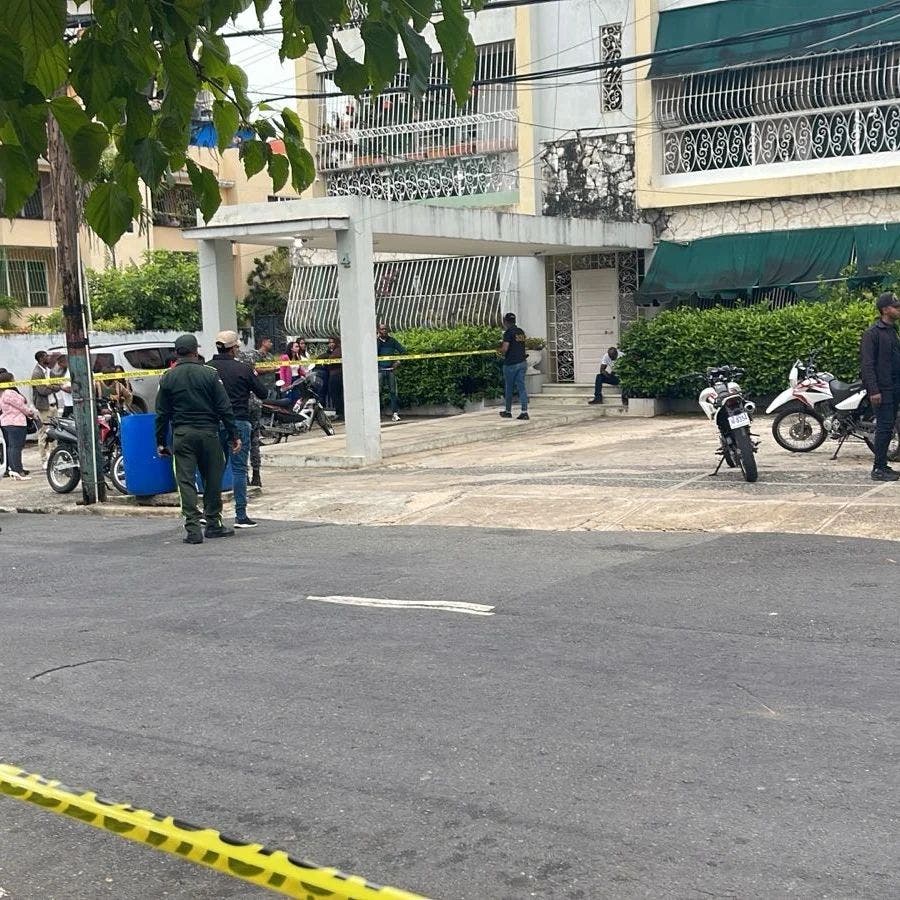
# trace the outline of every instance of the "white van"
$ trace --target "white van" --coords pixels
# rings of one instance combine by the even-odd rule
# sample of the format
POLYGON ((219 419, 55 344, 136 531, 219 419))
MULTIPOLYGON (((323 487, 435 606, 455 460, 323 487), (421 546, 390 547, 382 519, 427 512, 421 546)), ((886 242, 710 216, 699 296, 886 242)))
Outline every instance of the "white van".
MULTIPOLYGON (((172 360, 176 358, 174 344, 150 341, 91 346, 91 360, 93 373, 100 372, 115 366, 122 366, 126 372, 140 370, 157 370, 162 373, 169 368, 172 360)), ((134 390, 133 406, 136 412, 155 412, 155 401, 158 388, 159 376, 128 378, 134 390)), ((56 347, 49 350, 50 354, 67 352, 65 347, 56 347)))

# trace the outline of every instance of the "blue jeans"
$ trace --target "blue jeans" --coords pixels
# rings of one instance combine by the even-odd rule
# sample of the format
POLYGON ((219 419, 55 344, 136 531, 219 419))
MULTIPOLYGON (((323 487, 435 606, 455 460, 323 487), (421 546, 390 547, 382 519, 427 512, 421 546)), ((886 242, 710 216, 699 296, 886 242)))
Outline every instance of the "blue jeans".
POLYGON ((235 424, 241 443, 241 448, 238 453, 232 454, 227 435, 224 429, 220 429, 220 439, 227 459, 231 459, 233 475, 233 489, 236 518, 240 519, 247 516, 247 501, 248 461, 250 449, 252 429, 250 421, 241 419, 236 419, 235 424))
POLYGON ((399 412, 399 401, 396 374, 394 370, 381 368, 379 371, 379 386, 381 387, 386 379, 389 394, 391 411, 394 414, 399 412))
POLYGON ((528 398, 526 388, 525 375, 527 366, 527 362, 503 365, 505 404, 505 408, 507 412, 511 411, 514 393, 518 393, 519 400, 522 412, 527 412, 528 406, 528 398))

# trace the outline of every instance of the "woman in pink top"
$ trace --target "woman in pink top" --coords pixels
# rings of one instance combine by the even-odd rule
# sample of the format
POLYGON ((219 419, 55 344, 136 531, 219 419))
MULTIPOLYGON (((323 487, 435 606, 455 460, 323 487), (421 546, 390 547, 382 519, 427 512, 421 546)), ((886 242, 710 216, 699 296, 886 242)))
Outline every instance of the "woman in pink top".
POLYGON ((4 388, 5 384, 15 381, 13 373, 5 372, 0 375, 0 426, 3 432, 8 460, 8 476, 18 480, 29 480, 29 474, 22 466, 22 451, 24 447, 27 431, 27 419, 35 416, 35 410, 15 388, 4 388))

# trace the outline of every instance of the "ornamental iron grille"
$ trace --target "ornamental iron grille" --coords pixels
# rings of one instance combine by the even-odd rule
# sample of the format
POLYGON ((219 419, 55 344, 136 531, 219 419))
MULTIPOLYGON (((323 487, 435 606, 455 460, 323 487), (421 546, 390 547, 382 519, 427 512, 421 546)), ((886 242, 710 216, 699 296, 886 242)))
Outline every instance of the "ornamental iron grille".
POLYGON ((361 169, 332 173, 327 177, 326 188, 327 196, 360 196, 389 200, 414 200, 495 193, 516 190, 518 178, 513 158, 493 155, 431 162, 361 169))
MULTIPOLYGON (((420 101, 415 101, 409 93, 409 73, 406 61, 401 61, 399 73, 381 95, 355 98, 336 96, 321 100, 319 110, 319 134, 316 144, 318 170, 328 172, 383 166, 399 163, 512 152, 517 148, 517 120, 516 89, 514 84, 475 85, 464 108, 458 107, 451 91, 442 54, 433 54, 429 79, 430 89, 420 101)), ((515 75, 515 46, 513 41, 506 41, 477 47, 475 81, 515 75)), ((321 93, 341 93, 334 81, 334 72, 319 75, 321 93)))
MULTIPOLYGON (((454 327, 458 325, 501 326, 501 302, 509 303, 514 265, 510 257, 483 256, 479 257, 444 257, 403 259, 375 263, 374 271, 376 317, 393 329, 454 327)), ((323 338, 339 333, 339 312, 337 267, 333 265, 296 267, 289 294, 285 319, 287 331, 307 338, 323 338)))
POLYGON ((775 63, 703 73, 655 82, 656 113, 662 132, 663 148, 662 169, 664 174, 680 174, 844 157, 900 152, 900 44, 888 44, 860 50, 834 52, 775 63))
POLYGON ((547 260, 547 311, 548 333, 547 344, 550 374, 556 383, 573 383, 575 374, 575 343, 572 290, 572 273, 576 271, 615 268, 617 273, 619 297, 617 306, 621 332, 638 317, 635 296, 638 285, 643 254, 639 251, 627 251, 552 257, 547 260))
POLYGON ((622 53, 622 23, 617 23, 603 26, 600 31, 600 62, 608 67, 601 70, 601 95, 603 112, 618 111, 622 109, 623 101, 623 89, 622 70, 619 65, 610 65, 621 59, 622 53))

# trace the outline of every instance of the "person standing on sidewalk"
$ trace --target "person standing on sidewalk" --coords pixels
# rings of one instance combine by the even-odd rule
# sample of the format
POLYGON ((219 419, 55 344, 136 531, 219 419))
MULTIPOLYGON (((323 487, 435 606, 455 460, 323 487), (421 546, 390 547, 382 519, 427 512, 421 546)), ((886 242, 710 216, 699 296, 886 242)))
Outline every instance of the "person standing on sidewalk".
MULTIPOLYGON (((39 449, 42 469, 46 469, 49 453, 48 446, 48 426, 49 420, 56 418, 60 415, 57 397, 57 386, 34 385, 32 389, 33 405, 38 412, 42 423, 37 432, 37 441, 39 449)), ((49 352, 41 350, 35 353, 36 364, 31 375, 32 380, 50 379, 51 375, 49 352)))
MULTIPOLYGON (((251 443, 249 456, 252 472, 250 486, 261 487, 261 444, 260 440, 261 428, 261 404, 256 397, 251 397, 249 406, 251 426, 251 443)), ((262 336, 257 342, 257 346, 255 350, 240 354, 239 359, 255 368, 260 363, 274 363, 273 344, 272 338, 262 336)), ((263 384, 270 390, 274 391, 278 371, 274 368, 267 368, 260 377, 263 384)))
POLYGON ((226 463, 219 435, 220 422, 224 427, 232 454, 241 451, 241 442, 228 396, 216 370, 200 363, 196 336, 186 333, 174 341, 178 362, 161 376, 156 403, 155 430, 157 449, 160 456, 174 455, 175 473, 187 533, 183 542, 190 544, 202 544, 204 539, 234 536, 234 530, 224 526, 222 519, 222 496, 221 485, 226 463), (198 469, 203 480, 204 516, 206 520, 205 532, 201 532, 201 516, 195 479, 198 469), (170 422, 173 427, 173 450, 166 444, 170 422))
POLYGON ((14 480, 30 480, 29 471, 23 468, 22 455, 26 440, 28 419, 33 418, 36 412, 15 387, 5 387, 15 380, 14 375, 5 370, 0 376, 0 427, 3 433, 7 456, 7 475, 14 480))
POLYGON ((888 448, 896 426, 897 409, 900 398, 900 343, 898 339, 896 323, 900 317, 900 300, 893 292, 884 292, 877 299, 876 306, 880 316, 879 320, 863 333, 860 350, 861 376, 876 416, 876 430, 874 442, 874 461, 871 476, 872 480, 886 482, 900 480, 900 475, 887 465, 888 448))
POLYGON ((518 393, 521 410, 518 420, 529 420, 528 399, 525 380, 526 362, 525 332, 517 326, 515 313, 508 313, 503 317, 504 331, 501 345, 498 352, 503 359, 503 368, 505 408, 499 415, 503 418, 512 418, 513 394, 518 393))
POLYGON ((380 388, 386 381, 389 394, 392 418, 394 422, 400 421, 399 410, 399 400, 396 374, 396 370, 400 364, 400 360, 381 360, 381 356, 396 356, 405 354, 406 350, 391 334, 386 323, 379 323, 377 331, 377 353, 379 357, 378 365, 379 383, 380 388))
POLYGON ((588 401, 589 404, 603 404, 602 389, 603 384, 609 384, 617 387, 620 383, 619 377, 613 373, 620 354, 616 347, 610 347, 607 352, 601 359, 600 370, 595 379, 594 392, 594 396, 592 400, 588 401))
MULTIPOLYGON (((258 524, 247 515, 248 458, 250 449, 252 428, 249 409, 250 397, 254 395, 261 400, 267 397, 267 388, 250 365, 236 359, 239 338, 235 331, 222 331, 216 337, 215 342, 217 350, 209 365, 217 371, 231 403, 237 431, 240 437, 241 449, 231 455, 234 481, 235 529, 255 528, 258 524)), ((228 434, 220 425, 219 435, 224 451, 228 449, 228 434)))

